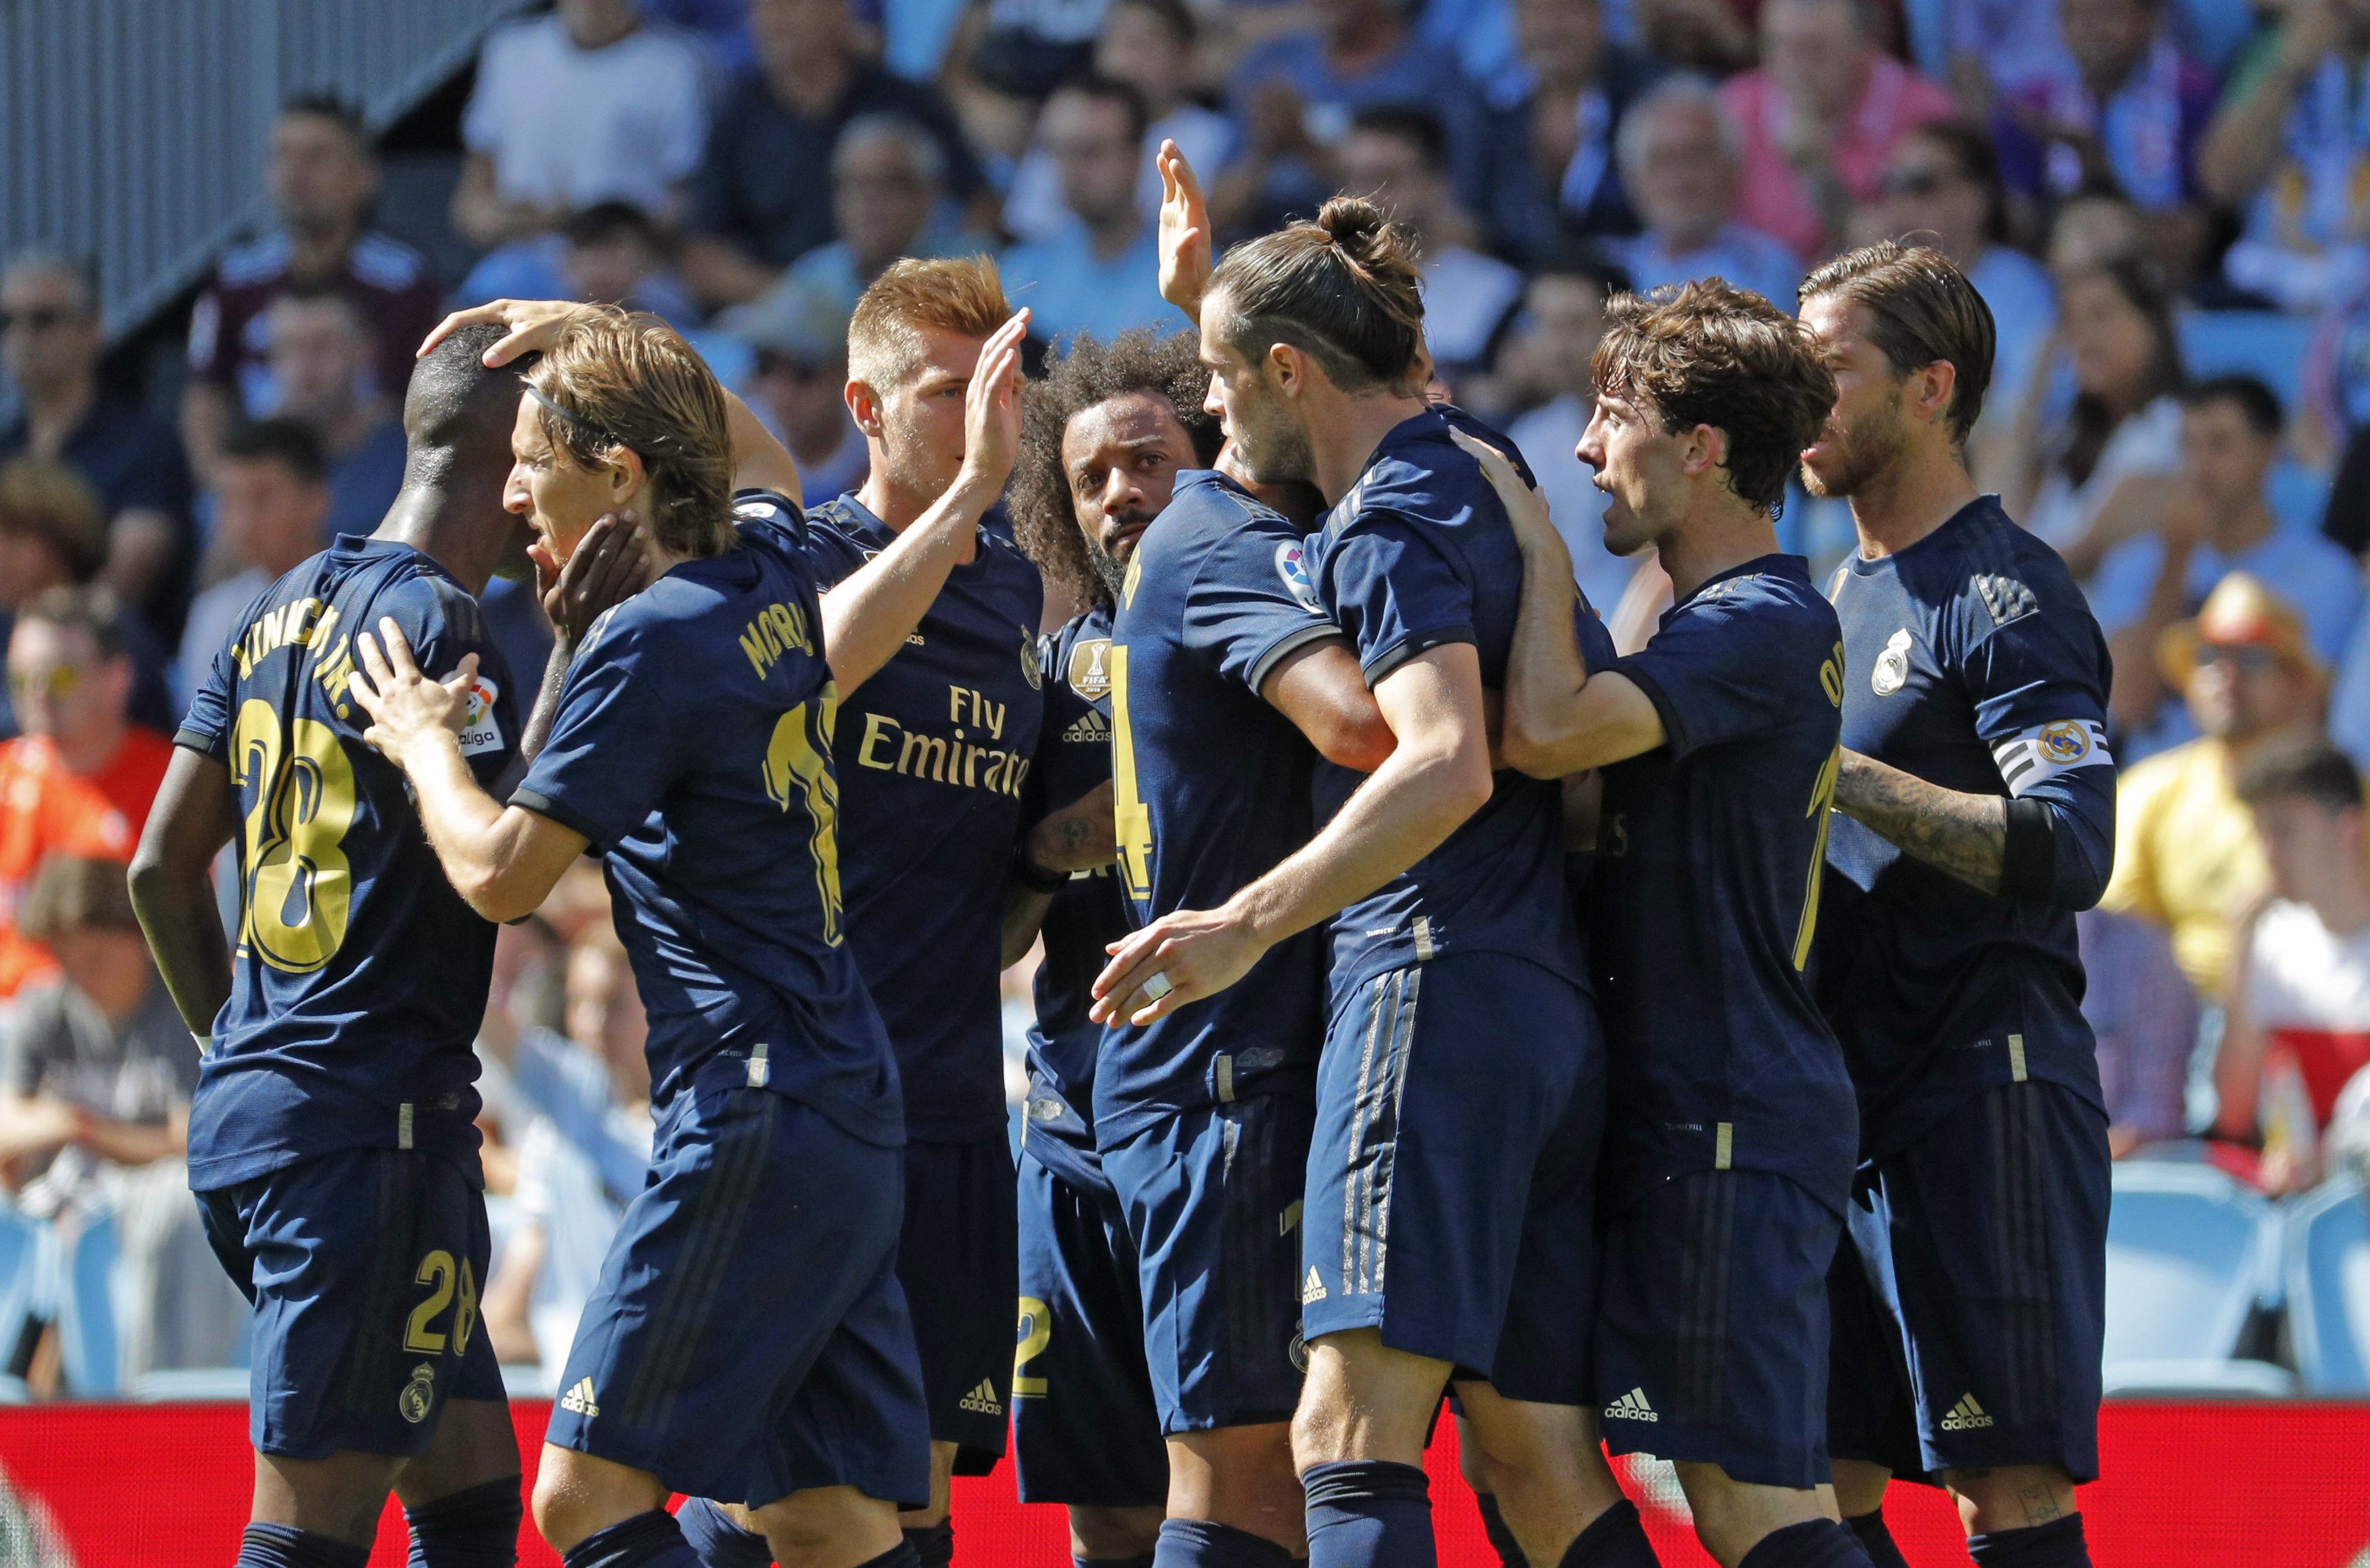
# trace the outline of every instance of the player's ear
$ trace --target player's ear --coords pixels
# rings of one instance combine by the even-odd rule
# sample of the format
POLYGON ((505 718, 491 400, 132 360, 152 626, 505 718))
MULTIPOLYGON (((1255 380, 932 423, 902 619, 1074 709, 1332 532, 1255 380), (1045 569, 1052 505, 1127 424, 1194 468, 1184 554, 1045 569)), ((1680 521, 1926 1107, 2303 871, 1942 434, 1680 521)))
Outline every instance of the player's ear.
POLYGON ((1285 395, 1297 396, 1306 390, 1308 372, 1307 357, 1294 346, 1280 342, 1270 345, 1261 368, 1285 395))
POLYGON ((1707 423, 1698 423, 1682 438, 1681 457, 1684 471, 1691 476, 1722 466, 1725 461, 1727 436, 1720 429, 1707 423))
POLYGON ((604 460, 607 481, 612 493, 613 504, 621 503, 639 494, 648 477, 647 469, 640 455, 630 448, 619 447, 604 460))
POLYGON ((1942 418, 1947 413, 1955 396, 1956 365, 1948 360, 1939 360, 1920 369, 1913 378, 1913 393, 1919 414, 1928 420, 1942 418))
POLYGON ((875 389, 868 383, 851 377, 845 385, 843 397, 851 418, 865 436, 877 439, 883 436, 882 401, 875 389))

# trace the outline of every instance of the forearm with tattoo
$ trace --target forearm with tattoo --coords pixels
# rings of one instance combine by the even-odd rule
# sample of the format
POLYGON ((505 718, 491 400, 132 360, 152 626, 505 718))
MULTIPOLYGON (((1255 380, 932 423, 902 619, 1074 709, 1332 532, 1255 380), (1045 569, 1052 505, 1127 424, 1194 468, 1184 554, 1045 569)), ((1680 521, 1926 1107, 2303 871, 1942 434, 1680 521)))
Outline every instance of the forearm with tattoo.
POLYGON ((1835 794, 1836 807, 1915 859, 1935 867, 1989 895, 2000 893, 2007 839, 2007 802, 2003 797, 1949 790, 1846 749, 1835 794))

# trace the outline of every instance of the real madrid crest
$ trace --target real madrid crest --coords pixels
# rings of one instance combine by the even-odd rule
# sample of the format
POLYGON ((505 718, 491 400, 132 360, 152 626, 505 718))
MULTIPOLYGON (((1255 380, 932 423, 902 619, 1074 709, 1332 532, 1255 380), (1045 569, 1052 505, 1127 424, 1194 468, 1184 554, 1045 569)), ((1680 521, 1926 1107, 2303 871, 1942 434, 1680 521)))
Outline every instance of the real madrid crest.
POLYGON ((424 1421, 432 1408, 434 1397, 434 1367, 432 1363, 421 1362, 415 1367, 408 1381, 398 1396, 398 1411, 407 1422, 415 1425, 424 1421))
POLYGON ((1893 634, 1874 663, 1870 677, 1870 688, 1878 696, 1889 696, 1900 691, 1906 682, 1909 670, 1909 652, 1913 639, 1910 632, 1904 627, 1893 634))
POLYGON ((1023 626, 1021 630, 1019 656, 1022 673, 1030 687, 1034 691, 1041 688, 1043 673, 1037 636, 1023 626))
POLYGON ((1073 647, 1064 676, 1072 690, 1081 698, 1090 703, 1100 702, 1110 691, 1109 662, 1110 643, 1109 638, 1081 640, 1073 647))
POLYGON ((2038 750, 2044 761, 2059 768, 2072 767, 2087 757, 2090 750, 2089 737, 2080 721, 2059 720, 2042 727, 2037 738, 2038 750))

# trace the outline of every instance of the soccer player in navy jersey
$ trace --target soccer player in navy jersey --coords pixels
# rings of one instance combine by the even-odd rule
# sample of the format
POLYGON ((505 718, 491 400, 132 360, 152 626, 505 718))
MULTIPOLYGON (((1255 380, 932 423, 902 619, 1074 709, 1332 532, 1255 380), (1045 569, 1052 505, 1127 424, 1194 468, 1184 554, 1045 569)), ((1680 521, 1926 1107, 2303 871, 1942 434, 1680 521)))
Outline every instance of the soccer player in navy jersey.
MULTIPOLYGON (((1494 453, 1488 461, 1525 544, 1525 599, 1506 681, 1503 750, 1508 762, 1541 778, 1602 770, 1602 795, 1592 882, 1590 953, 1610 1062, 1595 1363, 1607 1447, 1674 1460, 1701 1541, 1724 1568, 1866 1568, 1864 1552, 1824 1498, 1825 1279, 1841 1232, 1857 1150, 1852 1083, 1807 979, 1839 743, 1842 657, 1837 623, 1801 557, 1778 553, 1774 521, 1797 460, 1834 404, 1834 380, 1802 326, 1765 300, 1714 280, 1612 302, 1593 367, 1597 404, 1576 451, 1606 495, 1606 544, 1620 555, 1654 547, 1675 599, 1644 649, 1605 666, 1589 662, 1572 635, 1570 561, 1544 508, 1494 453)), ((1564 1559, 1565 1568, 1629 1568, 1654 1559, 1631 1510, 1564 1559)))
POLYGON ((1953 265, 1934 250, 1881 244, 1828 262, 1801 286, 1801 317, 1828 348, 1840 391, 1828 428, 1802 457, 1806 485, 1850 500, 1859 545, 1828 585, 1844 635, 1843 751, 1815 962, 1822 1002, 1849 1060, 1860 1101, 1862 1166, 1831 1289, 1835 1323, 1829 1423, 1838 1502, 1880 1565, 1898 1562, 1880 1510, 1889 1475, 1937 1479, 1957 1494, 1974 1561, 2054 1568, 2088 1562, 2072 1486, 2096 1475, 2110 1152, 2073 916, 2100 897, 2111 864, 2114 770, 2104 735, 2111 661, 2097 624, 2061 559, 1973 488, 1962 453, 1990 376, 1995 328, 1987 306, 1953 265))
POLYGON ((1312 481, 1333 509, 1304 555, 1316 607, 1347 636, 1396 744, 1370 776, 1325 760, 1314 769, 1315 837, 1212 910, 1173 910, 1122 944, 1097 984, 1099 1015, 1140 1031, 1234 985, 1287 940, 1329 919, 1328 1027, 1319 1059, 1303 1228, 1301 1307, 1309 1366, 1292 1432, 1315 1568, 1430 1563, 1434 1555, 1422 1450, 1444 1389, 1454 1379, 1503 1515, 1532 1561, 1552 1563, 1620 1494, 1583 1441, 1593 1170, 1602 1114, 1603 1059, 1565 884, 1559 786, 1491 771, 1482 689, 1501 680, 1520 593, 1518 549, 1502 507, 1475 461, 1449 440, 1463 416, 1430 407, 1422 395, 1421 303, 1409 239, 1368 202, 1340 198, 1307 223, 1237 246, 1214 271, 1199 320, 1211 399, 1247 472, 1258 482, 1312 481))
MULTIPOLYGON (((510 345, 541 349, 512 439, 519 464, 507 500, 564 559, 594 512, 628 507, 648 521, 653 580, 603 618, 568 670, 549 739, 505 808, 456 765, 454 688, 421 679, 395 624, 362 645, 373 741, 404 764, 438 859, 474 909, 502 920, 532 910, 579 853, 598 849, 647 1012, 658 1132, 650 1183, 629 1206, 564 1370, 535 1498, 537 1523, 571 1568, 688 1567, 698 1560, 663 1505, 673 1490, 741 1507, 785 1568, 891 1568, 915 1561, 896 1514, 928 1495, 927 1419, 895 1257, 903 1139, 896 1061, 845 939, 831 738, 836 698, 788 456, 675 334, 654 319, 600 308, 500 304, 487 312, 514 326, 510 345)), ((991 340, 967 406, 975 447, 1010 449, 1018 420, 1018 319, 991 340)))
MULTIPOLYGON (((426 847, 400 772, 362 742, 368 720, 350 694, 355 635, 386 617, 400 624, 424 667, 460 683, 463 723, 454 751, 473 778, 490 784, 514 774, 521 745, 516 693, 474 601, 494 572, 524 568, 528 531, 501 509, 521 373, 479 362, 498 327, 456 332, 415 369, 403 410, 408 449, 404 486, 374 535, 344 537, 273 584, 243 614, 194 700, 131 871, 132 895, 163 974, 203 1057, 190 1131, 189 1167, 211 1243, 256 1310, 250 1436, 257 1456, 254 1509, 238 1560, 251 1568, 360 1568, 391 1487, 407 1507, 415 1564, 457 1568, 513 1562, 521 1515, 516 1448, 498 1368, 476 1316, 489 1249, 477 1154, 475 1035, 489 987, 495 930, 457 898, 426 847), (234 949, 223 932, 209 868, 236 838, 243 913, 234 949)), ((588 620, 584 574, 627 537, 606 525, 546 599, 568 644, 588 620)))

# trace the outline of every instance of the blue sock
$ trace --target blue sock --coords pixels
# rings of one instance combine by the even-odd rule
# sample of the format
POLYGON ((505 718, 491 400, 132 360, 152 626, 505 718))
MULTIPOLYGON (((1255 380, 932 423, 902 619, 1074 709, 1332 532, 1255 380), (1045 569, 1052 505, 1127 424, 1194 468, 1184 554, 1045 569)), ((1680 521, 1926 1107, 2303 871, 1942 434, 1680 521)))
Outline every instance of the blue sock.
POLYGON ((1156 1553, 1148 1552, 1121 1559, 1072 1557, 1073 1568, 1153 1568, 1156 1553))
POLYGON ((764 1535, 739 1527, 719 1505, 705 1498, 688 1498, 675 1515, 676 1524, 704 1568, 767 1568, 774 1561, 772 1551, 764 1535))
POLYGON ((687 1544, 673 1516, 655 1508, 591 1534, 561 1556, 564 1568, 700 1568, 699 1560, 687 1544))
POLYGON ((1294 1560, 1284 1546, 1249 1532, 1213 1521, 1168 1519, 1161 1524, 1156 1551, 1146 1562, 1157 1568, 1293 1568, 1294 1560))
POLYGON ((1658 1561, 1635 1505, 1625 1497, 1600 1515, 1575 1539, 1561 1561, 1560 1568, 1658 1568, 1658 1561))
POLYGON ((1340 1461, 1313 1466, 1303 1473, 1310 1568, 1437 1568, 1426 1474, 1421 1468, 1389 1461, 1340 1461))
POLYGON ((512 1475, 446 1495, 406 1512, 410 1541, 407 1568, 514 1568, 523 1512, 520 1476, 512 1475))
POLYGON ((1498 1555, 1501 1568, 1529 1568, 1527 1558, 1504 1520, 1493 1493, 1476 1491, 1475 1498, 1486 1537, 1498 1555))
POLYGON ((321 1534, 278 1524, 249 1523, 244 1532, 236 1568, 366 1568, 371 1551, 369 1544, 356 1544, 321 1534))
POLYGON ((1982 1568, 2083 1568, 2090 1563, 2080 1515, 2074 1513, 2042 1526, 1970 1536, 1967 1544, 1971 1558, 1982 1568))
POLYGON ((1738 1568, 1870 1568, 1869 1561, 1855 1534, 1835 1520, 1812 1519, 1772 1531, 1756 1543, 1741 1561, 1738 1568))
POLYGON ((949 1568, 953 1559, 954 1546, 951 1516, 933 1526, 903 1529, 904 1543, 912 1549, 918 1568, 949 1568))
POLYGON ((1843 1522, 1858 1538, 1873 1568, 1909 1568, 1890 1533, 1881 1507, 1865 1515, 1846 1517, 1843 1522))

